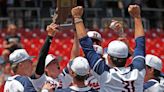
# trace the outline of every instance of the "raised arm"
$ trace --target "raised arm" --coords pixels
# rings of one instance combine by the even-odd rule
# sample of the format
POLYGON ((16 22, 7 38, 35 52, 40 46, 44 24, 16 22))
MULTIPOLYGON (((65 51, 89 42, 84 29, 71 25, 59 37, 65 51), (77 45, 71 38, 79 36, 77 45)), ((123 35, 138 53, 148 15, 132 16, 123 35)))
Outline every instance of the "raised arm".
POLYGON ((78 39, 80 40, 80 44, 82 48, 86 58, 87 58, 91 68, 96 72, 99 74, 101 74, 105 69, 103 68, 106 68, 105 62, 100 62, 102 61, 101 56, 96 53, 93 47, 93 43, 91 39, 87 36, 87 31, 86 33, 85 27, 83 21, 81 17, 83 13, 83 8, 80 6, 76 6, 78 7, 73 8, 71 12, 73 17, 76 30, 78 39))
POLYGON ((77 35, 76 31, 75 33, 74 31, 74 39, 72 48, 71 53, 71 59, 73 59, 78 56, 79 56, 80 53, 79 42, 77 35))
POLYGON ((135 38, 136 46, 134 51, 134 55, 133 62, 134 67, 140 70, 144 69, 145 67, 144 56, 145 58, 145 35, 142 23, 142 21, 140 13, 140 7, 137 5, 130 5, 128 9, 130 15, 133 17, 135 26, 135 38))
POLYGON ((134 53, 134 56, 139 55, 145 56, 145 35, 142 23, 142 21, 140 13, 140 7, 137 5, 130 5, 128 9, 130 15, 133 17, 135 26, 135 35, 136 45, 134 53))
POLYGON ((83 14, 83 7, 82 6, 78 6, 74 8, 73 8, 71 12, 74 20, 76 31, 77 29, 77 33, 78 39, 80 39, 86 36, 87 36, 87 32, 85 31, 85 27, 83 21, 81 17, 83 14))
POLYGON ((137 5, 130 5, 128 9, 130 15, 133 17, 135 25, 135 39, 142 36, 146 36, 145 35, 142 23, 141 14, 140 15, 141 11, 140 13, 140 7, 137 5))
POLYGON ((53 23, 51 23, 51 24, 47 26, 46 30, 48 35, 47 36, 45 42, 40 51, 37 65, 35 73, 35 78, 39 78, 44 72, 45 66, 45 59, 48 53, 52 40, 54 35, 55 35, 58 25, 57 25, 53 23))

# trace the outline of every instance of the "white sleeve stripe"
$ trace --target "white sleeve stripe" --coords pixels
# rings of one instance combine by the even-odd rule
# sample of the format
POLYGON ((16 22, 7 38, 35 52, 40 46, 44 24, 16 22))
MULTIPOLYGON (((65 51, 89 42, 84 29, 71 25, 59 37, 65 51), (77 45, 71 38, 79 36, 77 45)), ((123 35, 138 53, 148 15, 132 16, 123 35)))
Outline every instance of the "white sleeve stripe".
POLYGON ((97 60, 98 61, 94 64, 93 69, 94 71, 95 69, 98 64, 102 59, 100 58, 101 59, 97 60))
POLYGON ((66 75, 67 74, 64 69, 62 73, 64 75, 66 75))
POLYGON ((145 57, 143 56, 135 56, 132 61, 137 58, 141 58, 145 59, 145 57))

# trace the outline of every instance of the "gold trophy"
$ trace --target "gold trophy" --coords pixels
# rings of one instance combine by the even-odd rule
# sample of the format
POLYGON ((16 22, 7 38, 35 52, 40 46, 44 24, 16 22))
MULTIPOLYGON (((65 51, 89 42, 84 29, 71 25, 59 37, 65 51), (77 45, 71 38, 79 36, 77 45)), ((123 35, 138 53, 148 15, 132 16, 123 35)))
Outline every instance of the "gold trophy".
POLYGON ((67 20, 68 16, 71 16, 71 9, 77 5, 77 1, 75 0, 57 0, 57 6, 55 11, 53 15, 52 14, 52 19, 53 23, 59 24, 59 30, 69 30, 74 28, 73 23, 66 23, 66 18, 67 20))

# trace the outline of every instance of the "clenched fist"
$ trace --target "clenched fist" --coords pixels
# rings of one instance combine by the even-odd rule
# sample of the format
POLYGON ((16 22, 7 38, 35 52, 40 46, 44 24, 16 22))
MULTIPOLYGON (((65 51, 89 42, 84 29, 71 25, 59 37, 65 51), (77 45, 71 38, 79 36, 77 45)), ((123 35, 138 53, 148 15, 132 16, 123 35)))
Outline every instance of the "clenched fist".
POLYGON ((51 24, 47 26, 46 30, 48 34, 48 35, 53 37, 58 30, 59 25, 52 23, 51 24))
POLYGON ((116 32, 120 31, 123 27, 122 23, 118 21, 114 20, 113 19, 109 27, 115 31, 116 32))
POLYGON ((82 6, 79 6, 72 8, 71 13, 74 19, 75 18, 81 18, 81 17, 83 14, 83 7, 82 6))
POLYGON ((135 18, 140 18, 141 17, 140 14, 140 7, 137 5, 131 5, 128 7, 128 11, 131 16, 135 18))

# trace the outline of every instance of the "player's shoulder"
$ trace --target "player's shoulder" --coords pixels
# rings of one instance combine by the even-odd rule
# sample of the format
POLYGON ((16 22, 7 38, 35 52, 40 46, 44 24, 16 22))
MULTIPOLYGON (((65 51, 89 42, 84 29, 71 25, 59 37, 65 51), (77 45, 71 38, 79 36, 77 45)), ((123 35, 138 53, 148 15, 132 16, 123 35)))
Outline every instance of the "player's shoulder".
POLYGON ((11 92, 9 91, 14 92, 14 90, 22 90, 23 92, 24 88, 23 85, 18 81, 13 78, 15 77, 10 77, 6 82, 4 86, 4 92, 9 92, 7 91, 11 92))
POLYGON ((140 71, 136 70, 138 69, 134 69, 131 67, 121 67, 117 68, 119 67, 115 67, 111 69, 110 68, 110 73, 114 79, 116 78, 121 79, 125 81, 134 80, 136 80, 141 76, 140 71))
POLYGON ((13 75, 15 76, 8 77, 6 83, 16 83, 20 81, 16 80, 17 77, 22 77, 18 75, 13 75))
POLYGON ((148 80, 148 81, 144 83, 144 90, 155 88, 159 87, 159 82, 158 81, 154 79, 152 79, 148 80))
POLYGON ((97 92, 99 91, 92 88, 89 90, 85 92, 97 92))
POLYGON ((98 92, 96 90, 91 88, 91 87, 88 86, 81 88, 75 86, 71 86, 69 87, 71 91, 82 92, 98 92))
POLYGON ((69 88, 59 89, 55 90, 55 92, 70 92, 74 90, 72 90, 68 87, 69 88))
POLYGON ((164 78, 162 77, 160 77, 160 86, 164 91, 164 78))

